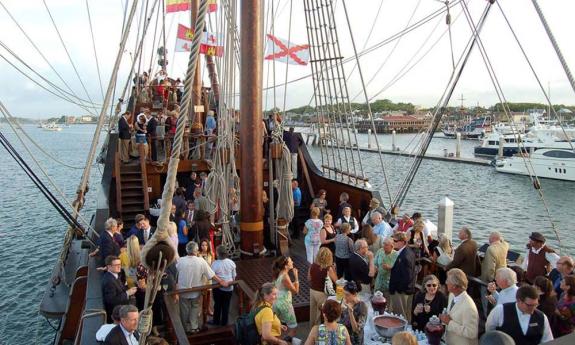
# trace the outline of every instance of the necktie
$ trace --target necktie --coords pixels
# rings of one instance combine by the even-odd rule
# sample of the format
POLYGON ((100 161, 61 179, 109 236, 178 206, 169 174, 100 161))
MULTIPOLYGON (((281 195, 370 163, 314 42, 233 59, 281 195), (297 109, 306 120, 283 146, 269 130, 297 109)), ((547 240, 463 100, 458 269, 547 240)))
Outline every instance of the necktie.
POLYGON ((453 299, 450 304, 449 309, 450 312, 453 307, 455 303, 455 300, 453 299))
POLYGON ((145 230, 144 233, 144 238, 145 242, 147 242, 149 238, 149 230, 145 230))

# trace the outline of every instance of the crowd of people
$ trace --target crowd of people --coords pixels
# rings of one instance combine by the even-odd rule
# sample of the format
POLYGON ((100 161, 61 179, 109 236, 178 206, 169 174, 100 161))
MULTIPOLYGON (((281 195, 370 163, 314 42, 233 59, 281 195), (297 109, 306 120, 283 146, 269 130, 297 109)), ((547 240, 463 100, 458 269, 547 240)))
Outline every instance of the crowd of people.
MULTIPOLYGON (((179 78, 174 80, 168 77, 164 70, 160 70, 151 81, 146 72, 134 78, 134 85, 127 109, 118 120, 118 128, 120 143, 120 158, 123 163, 129 163, 131 159, 137 159, 140 155, 139 147, 142 147, 143 154, 151 164, 160 165, 164 162, 171 146, 171 141, 176 133, 177 123, 181 112, 180 103, 183 93, 183 84, 179 78), (146 105, 136 110, 136 104, 146 105)), ((201 155, 209 159, 212 154, 213 139, 217 132, 217 124, 214 110, 208 110, 203 125, 205 137, 186 136, 181 155, 183 157, 190 157, 194 156, 194 151, 190 149, 190 145, 201 148, 201 155)), ((185 133, 190 134, 190 124, 185 127, 185 133)))
MULTIPOLYGON (((500 233, 495 231, 489 235, 489 244, 484 251, 480 251, 470 228, 462 227, 457 234, 461 243, 454 249, 449 238, 437 234, 436 229, 417 212, 412 215, 383 212, 377 199, 371 200, 369 212, 359 221, 351 215, 352 206, 346 193, 340 195, 337 213, 332 213, 328 206, 325 190, 320 190, 310 206, 310 216, 304 225, 306 256, 310 265, 307 277, 310 288, 310 333, 305 344, 363 344, 363 332, 368 313, 367 301, 374 292, 379 291, 386 297, 389 312, 405 317, 414 330, 423 331, 431 316, 437 315, 446 328, 445 340, 447 344, 479 344, 479 335, 485 331, 486 339, 504 338, 508 336, 523 344, 539 344, 573 332, 575 325, 575 267, 572 257, 559 255, 546 244, 546 238, 539 232, 531 232, 522 264, 508 263, 509 245, 500 233), (336 294, 333 287, 343 283, 344 296, 342 303, 334 303, 328 296, 336 294)), ((277 330, 261 338, 271 343, 285 343, 293 336, 294 313, 286 301, 292 301, 291 294, 298 293, 299 285, 284 282, 285 272, 280 281, 259 294, 270 295, 271 315, 265 320, 277 317, 279 324, 288 326, 285 333, 280 327, 271 328, 277 330)), ((293 186, 295 199, 298 187, 296 182, 293 186)), ((291 262, 290 258, 282 258, 286 262, 291 262)))
MULTIPOLYGON (((207 174, 191 172, 188 181, 177 188, 173 196, 168 229, 169 240, 176 255, 176 260, 172 265, 167 267, 159 290, 152 306, 153 316, 152 334, 156 336, 160 334, 165 323, 166 308, 163 301, 163 295, 167 292, 182 289, 192 289, 199 286, 208 285, 213 281, 221 283, 221 287, 210 290, 184 292, 174 295, 174 299, 178 302, 182 323, 188 333, 196 333, 207 326, 204 322, 204 315, 213 317, 206 324, 227 325, 233 288, 230 284, 236 277, 235 263, 228 258, 227 248, 219 244, 218 231, 211 220, 206 196, 207 186, 207 174), (188 189, 194 192, 188 193, 188 189)), ((124 229, 122 220, 111 218, 107 220, 99 239, 98 246, 90 255, 99 257, 103 263, 102 288, 103 301, 109 323, 102 330, 100 337, 102 341, 107 339, 105 330, 112 330, 111 324, 122 306, 130 306, 130 311, 140 312, 146 308, 145 299, 148 271, 141 261, 141 249, 154 235, 155 227, 151 226, 150 218, 142 213, 134 217, 134 226, 124 229)), ((138 337, 121 322, 117 326, 121 328, 128 339, 128 335, 138 337)), ((110 342, 106 344, 121 344, 117 342, 110 342)))

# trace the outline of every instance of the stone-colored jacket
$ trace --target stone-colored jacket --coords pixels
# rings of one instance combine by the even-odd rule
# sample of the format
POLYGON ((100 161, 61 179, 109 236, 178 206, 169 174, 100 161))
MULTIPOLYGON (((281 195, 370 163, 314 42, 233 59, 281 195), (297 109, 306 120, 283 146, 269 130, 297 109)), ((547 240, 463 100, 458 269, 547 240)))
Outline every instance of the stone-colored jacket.
POLYGON ((490 282, 494 280, 497 269, 501 268, 506 267, 507 263, 506 260, 509 247, 508 243, 503 241, 499 241, 492 244, 487 248, 481 267, 481 280, 486 282, 490 282))
MULTIPOLYGON (((478 324, 479 318, 477 309, 474 302, 470 296, 464 291, 461 297, 457 303, 456 302, 448 313, 451 319, 446 328, 446 344, 463 345, 478 345, 478 324)), ((448 306, 450 305, 455 295, 451 294, 449 296, 448 306)))

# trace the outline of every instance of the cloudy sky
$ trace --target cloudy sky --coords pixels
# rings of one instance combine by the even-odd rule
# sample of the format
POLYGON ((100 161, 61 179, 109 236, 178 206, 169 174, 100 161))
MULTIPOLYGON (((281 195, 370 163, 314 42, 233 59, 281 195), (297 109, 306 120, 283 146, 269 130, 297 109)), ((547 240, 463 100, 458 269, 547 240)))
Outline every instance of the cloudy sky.
MULTIPOLYGON (((13 52, 36 72, 54 84, 82 99, 90 99, 99 104, 103 99, 97 71, 99 65, 104 93, 117 52, 126 0, 0 0, 0 23, 0 74, 3 78, 0 88, 0 99, 14 115, 39 118, 52 116, 85 114, 86 110, 50 94, 17 71, 7 60, 43 85, 47 84, 14 58, 5 48, 13 52), (7 9, 53 67, 38 53, 9 16, 7 9), (76 70, 72 65, 52 24, 45 3, 59 30, 76 70), (93 50, 86 1, 89 5, 97 54, 93 50)), ((452 68, 452 51, 457 61, 471 34, 470 26, 462 13, 462 5, 451 8, 451 45, 443 15, 361 58, 360 62, 369 98, 408 102, 427 107, 438 103, 452 68)), ((481 36, 486 51, 507 100, 513 102, 545 102, 544 97, 504 18, 508 19, 545 89, 549 88, 553 103, 575 104, 575 96, 530 0, 499 0, 491 9, 481 36)), ((351 29, 358 51, 374 46, 446 5, 436 0, 368 0, 356 1, 346 0, 351 29)), ((451 102, 455 104, 476 105, 489 106, 499 101, 477 48, 470 58, 451 102)), ((575 4, 574 0, 538 0, 568 64, 575 69, 575 46, 572 41, 575 24, 572 20, 575 4)), ((300 44, 307 42, 303 1, 275 0, 273 4, 276 14, 273 31, 276 36, 300 44)), ((269 91, 264 94, 264 108, 270 108, 275 105, 282 109, 285 91, 287 108, 309 104, 313 93, 312 80, 308 79, 276 88, 275 92, 269 91)), ((177 23, 187 23, 189 12, 166 15, 167 44, 169 61, 168 73, 175 77, 183 77, 188 54, 173 52, 177 23)), ((342 0, 337 0, 335 15, 343 59, 353 57, 349 28, 346 21, 342 0)), ((365 102, 358 71, 354 61, 343 65, 347 75, 353 70, 348 82, 350 98, 356 102, 365 102)), ((124 85, 131 58, 134 52, 138 22, 136 17, 128 46, 124 54, 118 85, 124 85)), ((486 0, 466 0, 475 23, 485 7, 486 0)), ((287 81, 310 74, 312 68, 289 65, 287 81)), ((155 23, 153 18, 150 34, 144 50, 144 68, 150 66, 152 39, 155 23)), ((280 84, 286 80, 286 64, 276 63, 275 83, 280 84)), ((264 86, 273 86, 272 63, 265 63, 264 86)), ((266 32, 271 32, 271 16, 266 17, 266 32)), ((266 1, 266 6, 270 7, 273 1, 266 1)))

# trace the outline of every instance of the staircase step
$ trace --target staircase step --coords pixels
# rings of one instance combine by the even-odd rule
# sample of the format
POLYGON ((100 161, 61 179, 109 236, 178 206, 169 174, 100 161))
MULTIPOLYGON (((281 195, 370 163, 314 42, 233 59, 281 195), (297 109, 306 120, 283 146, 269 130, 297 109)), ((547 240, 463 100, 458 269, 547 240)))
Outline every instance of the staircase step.
POLYGON ((133 176, 122 176, 121 180, 122 184, 132 182, 136 182, 141 183, 143 180, 140 175, 135 176, 131 175, 133 176))
POLYGON ((124 181, 122 184, 122 188, 121 186, 122 191, 127 190, 135 190, 137 189, 142 190, 142 184, 134 181, 130 181, 126 182, 124 181))
POLYGON ((139 213, 144 214, 144 210, 143 206, 136 206, 130 205, 122 209, 123 214, 127 214, 134 213, 134 215, 139 213))
POLYGON ((123 198, 122 203, 122 207, 124 210, 124 207, 129 206, 141 205, 142 209, 143 209, 144 204, 143 200, 132 200, 134 199, 124 200, 123 198))
POLYGON ((126 189, 126 190, 122 192, 122 199, 127 198, 131 198, 136 197, 143 198, 143 192, 141 186, 138 190, 134 189, 126 189))

